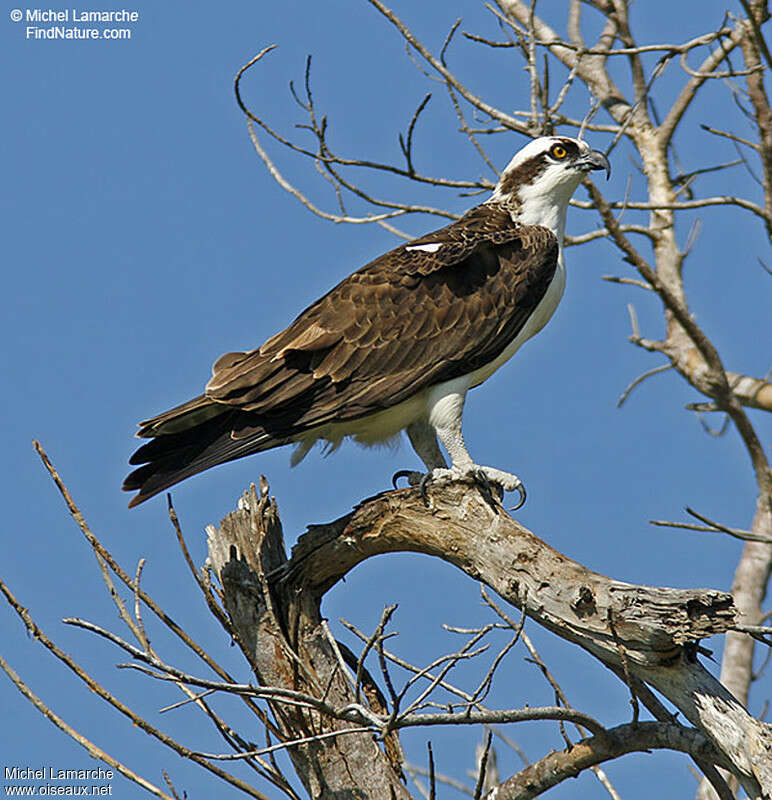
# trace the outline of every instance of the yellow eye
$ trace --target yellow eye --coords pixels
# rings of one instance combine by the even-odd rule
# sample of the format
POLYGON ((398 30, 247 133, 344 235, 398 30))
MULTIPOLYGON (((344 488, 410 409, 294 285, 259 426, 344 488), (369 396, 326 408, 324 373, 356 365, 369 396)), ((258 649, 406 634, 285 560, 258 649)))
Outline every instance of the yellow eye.
POLYGON ((555 144, 551 149, 550 153, 554 158, 559 159, 564 159, 567 155, 567 151, 565 147, 559 144, 555 144))

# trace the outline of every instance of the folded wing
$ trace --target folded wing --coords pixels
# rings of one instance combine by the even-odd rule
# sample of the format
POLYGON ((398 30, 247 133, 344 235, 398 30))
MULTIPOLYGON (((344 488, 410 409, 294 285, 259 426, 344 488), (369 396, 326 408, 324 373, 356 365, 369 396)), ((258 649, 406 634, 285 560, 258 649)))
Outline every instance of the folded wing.
POLYGON ((204 395, 141 424, 138 436, 153 438, 136 452, 130 462, 144 465, 127 477, 124 489, 140 489, 132 505, 209 466, 293 441, 321 426, 359 419, 398 404, 427 387, 471 372, 494 360, 515 337, 545 293, 556 271, 558 242, 545 227, 515 225, 506 210, 487 203, 470 211, 460 221, 390 251, 351 275, 299 315, 293 323, 254 351, 225 354, 216 362, 204 395))

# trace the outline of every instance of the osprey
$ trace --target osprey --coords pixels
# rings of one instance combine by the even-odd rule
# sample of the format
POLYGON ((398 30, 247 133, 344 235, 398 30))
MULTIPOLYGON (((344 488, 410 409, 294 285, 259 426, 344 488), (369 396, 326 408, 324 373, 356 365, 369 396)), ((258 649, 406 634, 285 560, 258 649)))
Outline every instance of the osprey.
POLYGON ((450 225, 395 248, 350 275, 302 313, 290 325, 253 351, 228 353, 217 360, 203 395, 139 424, 138 437, 151 439, 133 454, 129 463, 140 466, 125 479, 123 490, 139 490, 129 503, 130 508, 188 477, 216 465, 292 442, 297 445, 291 464, 296 465, 320 438, 334 451, 347 436, 367 446, 388 441, 404 429, 428 473, 400 472, 412 482, 459 480, 470 477, 525 495, 518 476, 473 462, 462 436, 462 412, 467 391, 483 382, 549 321, 564 291, 565 273, 562 249, 567 205, 581 178, 591 170, 610 169, 606 156, 579 139, 546 136, 528 143, 507 165, 491 197, 450 225), (451 456, 449 468, 438 444, 451 456))

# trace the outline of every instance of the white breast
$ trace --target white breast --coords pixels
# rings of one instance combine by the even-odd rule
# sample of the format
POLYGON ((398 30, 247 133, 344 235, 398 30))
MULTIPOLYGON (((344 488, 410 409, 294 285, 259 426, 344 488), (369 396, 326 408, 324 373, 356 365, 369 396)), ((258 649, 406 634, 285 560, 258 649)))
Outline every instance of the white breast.
POLYGON ((563 295, 566 281, 566 272, 561 253, 554 276, 544 296, 517 335, 495 360, 465 377, 470 380, 467 388, 477 386, 488 378, 501 366, 508 361, 523 344, 541 330, 547 323, 553 315, 563 295))

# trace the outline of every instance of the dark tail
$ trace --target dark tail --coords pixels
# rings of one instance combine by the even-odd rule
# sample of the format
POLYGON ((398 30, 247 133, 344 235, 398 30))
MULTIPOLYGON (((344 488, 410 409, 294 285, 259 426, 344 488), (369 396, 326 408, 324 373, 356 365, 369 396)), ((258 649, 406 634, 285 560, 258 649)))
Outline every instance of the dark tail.
POLYGON ((127 476, 122 487, 125 491, 138 491, 129 504, 130 509, 184 479, 216 465, 283 444, 287 440, 281 440, 265 431, 255 416, 220 403, 213 402, 202 396, 140 424, 138 436, 151 439, 131 456, 129 464, 141 465, 127 476))

